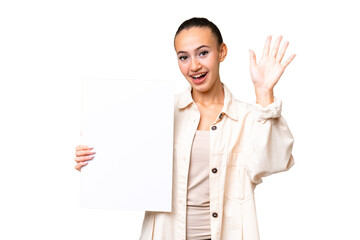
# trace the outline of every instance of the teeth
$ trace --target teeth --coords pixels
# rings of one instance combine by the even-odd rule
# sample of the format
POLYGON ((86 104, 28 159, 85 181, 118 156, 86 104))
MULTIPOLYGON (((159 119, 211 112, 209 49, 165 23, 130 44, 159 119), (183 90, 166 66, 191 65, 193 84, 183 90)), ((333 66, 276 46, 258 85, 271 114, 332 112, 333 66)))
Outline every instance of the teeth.
POLYGON ((191 77, 195 78, 198 78, 206 74, 205 72, 204 74, 199 74, 191 77))

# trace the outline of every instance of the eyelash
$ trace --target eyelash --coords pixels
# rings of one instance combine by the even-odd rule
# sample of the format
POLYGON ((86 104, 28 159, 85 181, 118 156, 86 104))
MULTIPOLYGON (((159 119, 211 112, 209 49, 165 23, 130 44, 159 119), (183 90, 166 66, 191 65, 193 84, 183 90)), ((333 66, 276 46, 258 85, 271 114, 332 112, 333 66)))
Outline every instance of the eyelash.
MULTIPOLYGON (((180 55, 179 60, 184 61, 188 59, 188 56, 181 56, 180 55)), ((208 53, 208 51, 203 51, 198 55, 202 56, 206 56, 208 53)))
POLYGON ((204 56, 208 54, 208 51, 204 51, 200 53, 200 56, 204 56), (202 55, 203 54, 205 55, 202 55))
POLYGON ((185 56, 181 56, 180 55, 179 60, 183 61, 187 59, 189 57, 185 56))

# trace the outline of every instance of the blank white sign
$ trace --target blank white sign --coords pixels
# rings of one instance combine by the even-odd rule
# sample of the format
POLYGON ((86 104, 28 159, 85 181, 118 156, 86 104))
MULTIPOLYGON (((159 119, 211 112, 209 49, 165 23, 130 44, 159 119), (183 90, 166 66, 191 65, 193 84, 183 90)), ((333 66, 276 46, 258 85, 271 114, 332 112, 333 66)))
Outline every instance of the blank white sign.
POLYGON ((98 79, 83 79, 82 130, 82 144, 93 146, 96 153, 94 159, 81 169, 81 206, 85 208, 98 208, 132 210, 161 211, 171 212, 172 179, 173 139, 174 95, 174 81, 146 80, 120 80, 98 79))

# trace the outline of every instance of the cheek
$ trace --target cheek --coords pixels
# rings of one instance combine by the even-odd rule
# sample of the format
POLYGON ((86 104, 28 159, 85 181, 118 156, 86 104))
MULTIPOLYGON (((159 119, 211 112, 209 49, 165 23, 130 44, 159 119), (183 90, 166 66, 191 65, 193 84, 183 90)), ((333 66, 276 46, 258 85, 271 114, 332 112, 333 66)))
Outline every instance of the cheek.
POLYGON ((208 63, 208 67, 212 69, 213 71, 215 70, 216 72, 219 68, 219 62, 216 58, 212 58, 210 59, 209 59, 208 63))
POLYGON ((200 59, 199 58, 199 62, 202 63, 200 64, 210 70, 213 70, 217 68, 218 62, 214 54, 209 54, 206 58, 200 59))
POLYGON ((180 69, 180 70, 184 76, 186 76, 188 72, 188 68, 186 64, 184 63, 179 62, 178 64, 180 69))

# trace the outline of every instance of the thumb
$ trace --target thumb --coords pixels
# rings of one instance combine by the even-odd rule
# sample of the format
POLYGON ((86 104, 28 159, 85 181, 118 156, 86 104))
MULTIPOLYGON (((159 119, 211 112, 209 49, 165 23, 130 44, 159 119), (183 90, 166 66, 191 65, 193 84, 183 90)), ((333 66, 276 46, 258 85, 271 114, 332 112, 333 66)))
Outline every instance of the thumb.
POLYGON ((256 66, 256 56, 254 52, 250 49, 249 50, 250 65, 250 68, 252 66, 256 66))

